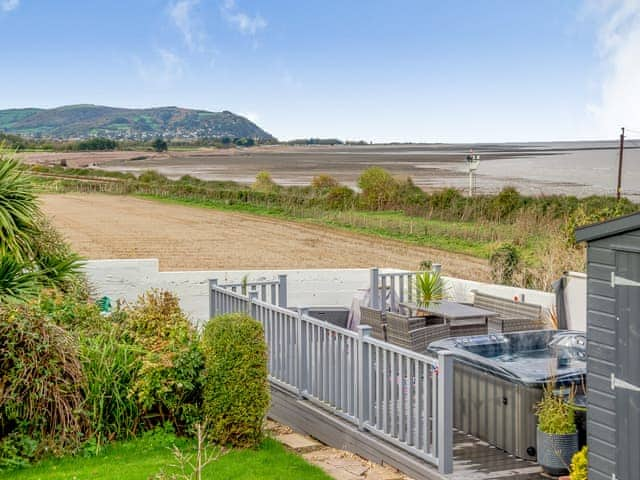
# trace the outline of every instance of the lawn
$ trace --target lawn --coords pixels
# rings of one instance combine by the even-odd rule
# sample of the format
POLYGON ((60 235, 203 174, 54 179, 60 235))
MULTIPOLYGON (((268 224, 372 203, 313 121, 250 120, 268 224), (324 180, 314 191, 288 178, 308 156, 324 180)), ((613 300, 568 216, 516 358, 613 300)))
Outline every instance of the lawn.
MULTIPOLYGON (((195 442, 166 435, 152 435, 145 438, 115 444, 108 447, 97 456, 83 456, 45 461, 35 466, 0 474, 1 478, 9 480, 81 480, 90 479, 113 480, 119 479, 136 480, 146 480, 152 477, 162 469, 168 473, 176 472, 170 466, 176 462, 171 449, 174 444, 184 451, 193 451, 195 442)), ((251 479, 324 480, 331 479, 318 468, 308 464, 300 457, 288 451, 277 441, 267 438, 258 449, 231 451, 210 464, 204 469, 203 478, 208 480, 219 479, 230 479, 247 480, 251 479)))

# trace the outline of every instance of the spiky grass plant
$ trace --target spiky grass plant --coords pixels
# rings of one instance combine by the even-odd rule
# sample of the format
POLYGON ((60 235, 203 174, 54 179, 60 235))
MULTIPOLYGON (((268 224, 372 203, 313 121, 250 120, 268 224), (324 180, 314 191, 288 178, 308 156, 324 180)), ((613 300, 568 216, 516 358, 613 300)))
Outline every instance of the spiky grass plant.
POLYGON ((444 300, 447 296, 446 286, 444 281, 439 272, 430 271, 426 271, 416 275, 416 295, 417 305, 423 308, 427 308, 432 304, 444 300))

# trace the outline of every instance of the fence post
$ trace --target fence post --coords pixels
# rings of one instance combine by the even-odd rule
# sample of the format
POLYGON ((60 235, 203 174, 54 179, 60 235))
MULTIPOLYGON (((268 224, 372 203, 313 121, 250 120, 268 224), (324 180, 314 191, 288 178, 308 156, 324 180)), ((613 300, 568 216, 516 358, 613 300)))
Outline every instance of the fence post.
POLYGON ((278 306, 285 308, 287 307, 287 274, 279 274, 278 277, 279 286, 278 289, 278 306))
POLYGON ((369 365, 369 349, 365 347, 364 337, 371 337, 372 327, 365 325, 358 325, 357 362, 357 371, 358 378, 356 387, 357 393, 357 408, 358 428, 364 431, 365 417, 365 412, 368 411, 368 405, 369 400, 367 393, 369 390, 368 365, 369 365))
MULTIPOLYGON (((254 302, 254 300, 257 300, 259 295, 258 291, 253 290, 248 292, 248 296, 249 300, 248 309, 247 313, 253 318, 257 320, 257 307, 254 302)), ((261 319, 260 322, 262 323, 261 319)))
POLYGON ((370 288, 371 304, 371 308, 376 309, 380 309, 379 292, 379 287, 378 289, 379 281, 379 268, 372 268, 370 271, 370 288))
POLYGON ((437 452, 439 472, 443 474, 447 474, 452 473, 453 469, 453 394, 454 376, 453 357, 450 351, 443 351, 438 354, 438 404, 437 408, 438 416, 437 431, 438 447, 437 452))
POLYGON ((210 279, 208 283, 209 289, 208 293, 209 295, 209 319, 213 318, 216 314, 215 296, 213 294, 213 287, 218 285, 218 280, 216 279, 210 279))

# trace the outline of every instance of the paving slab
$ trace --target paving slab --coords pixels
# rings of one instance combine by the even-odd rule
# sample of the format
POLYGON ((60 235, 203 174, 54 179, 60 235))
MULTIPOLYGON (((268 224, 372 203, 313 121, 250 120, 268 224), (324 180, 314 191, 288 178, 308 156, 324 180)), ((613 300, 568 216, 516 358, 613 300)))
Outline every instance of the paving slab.
POLYGON ((283 434, 278 434, 275 438, 286 446, 290 448, 299 452, 303 451, 307 451, 315 449, 322 447, 320 443, 310 437, 306 436, 296 433, 287 433, 283 434))

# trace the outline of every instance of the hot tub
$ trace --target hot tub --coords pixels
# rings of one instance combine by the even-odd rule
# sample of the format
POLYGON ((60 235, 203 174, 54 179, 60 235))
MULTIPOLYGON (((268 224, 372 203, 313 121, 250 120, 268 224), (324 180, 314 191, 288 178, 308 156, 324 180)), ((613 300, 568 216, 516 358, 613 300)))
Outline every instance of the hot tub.
POLYGON ((584 393, 586 369, 586 338, 583 333, 570 331, 540 330, 503 334, 493 334, 469 337, 451 338, 434 342, 429 347, 429 352, 434 353, 443 350, 451 351, 456 359, 454 370, 454 427, 479 438, 518 457, 536 460, 536 418, 534 413, 535 405, 541 399, 543 386, 553 380, 556 388, 566 394, 573 384, 579 394, 584 393))

